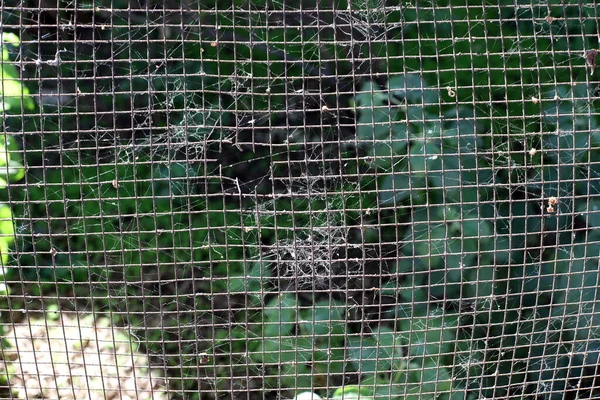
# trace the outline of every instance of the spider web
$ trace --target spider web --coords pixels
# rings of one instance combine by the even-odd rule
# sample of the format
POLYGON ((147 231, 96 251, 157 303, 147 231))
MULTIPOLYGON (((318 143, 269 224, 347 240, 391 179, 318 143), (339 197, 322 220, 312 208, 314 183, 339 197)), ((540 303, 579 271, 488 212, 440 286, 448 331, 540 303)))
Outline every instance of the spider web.
MULTIPOLYGON (((134 12, 98 6, 92 12, 105 20, 95 29, 111 31, 111 44, 60 40, 66 35, 79 33, 75 19, 60 16, 54 30, 26 40, 13 60, 23 71, 24 82, 38 85, 40 114, 24 123, 7 124, 7 131, 24 143, 32 170, 26 185, 41 188, 51 204, 40 209, 51 219, 46 234, 33 237, 40 208, 27 204, 17 218, 17 246, 13 262, 23 264, 22 255, 45 250, 68 275, 54 278, 74 287, 74 268, 92 267, 91 280, 103 282, 84 300, 91 309, 111 297, 98 311, 112 313, 148 346, 177 337, 181 362, 192 369, 182 372, 183 380, 201 375, 214 390, 223 387, 214 370, 201 365, 199 354, 227 355, 239 391, 261 385, 262 367, 232 345, 251 334, 235 321, 235 294, 229 293, 228 278, 247 275, 250 264, 263 262, 274 276, 264 278, 279 290, 348 292, 376 259, 400 264, 399 247, 429 242, 428 258, 463 239, 435 242, 431 232, 452 222, 465 223, 463 215, 440 221, 432 218, 428 204, 412 200, 394 206, 427 214, 428 230, 385 238, 376 230, 387 224, 403 224, 384 212, 377 195, 382 176, 414 173, 403 157, 392 154, 397 138, 384 139, 390 161, 367 154, 375 143, 354 133, 362 111, 353 103, 358 82, 376 83, 381 74, 402 75, 418 74, 438 94, 437 104, 425 104, 424 86, 418 92, 420 105, 431 110, 410 121, 389 120, 388 126, 413 123, 423 142, 442 138, 443 130, 434 129, 449 120, 465 122, 464 136, 472 145, 445 144, 444 151, 477 157, 479 168, 491 172, 474 182, 486 202, 494 202, 493 229, 509 232, 519 203, 536 204, 530 216, 556 218, 553 229, 560 234, 576 229, 574 215, 584 207, 574 181, 579 170, 585 172, 594 144, 591 132, 597 128, 597 93, 588 88, 588 69, 583 59, 555 50, 555 42, 567 40, 568 21, 552 16, 544 2, 517 4, 512 20, 499 5, 497 21, 474 18, 458 23, 449 8, 422 1, 389 8, 385 2, 356 1, 331 10, 298 7, 274 0, 267 10, 236 6, 204 11, 155 9, 134 12), (408 49, 436 40, 438 58, 459 57, 466 45, 471 54, 471 86, 458 79, 463 70, 439 71, 410 56, 399 71, 389 69, 385 43, 398 44, 410 31, 435 22, 456 29, 450 35, 436 34, 403 42, 408 49), (89 265, 74 262, 69 241, 55 239, 57 233, 86 241, 89 234, 102 234, 102 249, 88 247, 89 265), (495 74, 511 72, 518 63, 520 82, 491 83, 495 74), (503 37, 503 24, 518 23, 517 36, 503 37), (559 81, 559 72, 568 70, 579 67, 569 81, 559 81), (486 52, 491 42, 502 42, 501 52, 486 52), (489 24, 496 30, 488 37, 476 35, 489 24), (76 126, 68 122, 76 113, 85 118, 76 126), (478 78, 483 60, 490 77, 478 78), (547 212, 551 196, 558 201, 554 212, 547 212), (227 275, 215 273, 216 265, 227 265, 227 275), (362 214, 358 224, 349 222, 351 213, 362 214), (80 59, 80 53, 96 53, 95 59, 80 59), (150 52, 150 40, 164 43, 150 52), (506 114, 500 113, 496 103, 505 103, 506 114), (415 8, 424 19, 415 24, 415 8), (213 200, 206 194, 219 194, 223 199, 213 200), (537 116, 524 109, 539 107, 537 116)), ((486 344, 471 331, 463 338, 470 343, 468 351, 456 353, 467 388, 489 388, 486 344)), ((492 314, 512 294, 476 296, 471 306, 475 314, 492 314)), ((529 253, 523 267, 534 266, 524 283, 537 282, 546 255, 542 251, 529 253)), ((513 372, 542 371, 554 366, 552 349, 513 372)), ((13 8, 2 14, 32 26, 38 22, 13 8)), ((570 257, 573 240, 559 241, 554 254, 570 257)), ((529 332, 524 345, 551 343, 550 339, 529 332)), ((518 322, 524 326, 545 316, 536 310, 518 322)), ((479 266, 497 269, 515 263, 510 258, 479 266)), ((552 392, 552 384, 541 379, 536 394, 552 392)), ((245 314, 245 322, 261 319, 259 308, 245 314)), ((161 350, 154 350, 166 369, 173 368, 161 350)), ((433 287, 449 284, 445 277, 427 283, 433 287)), ((582 15, 593 16, 596 10, 584 5, 582 15)), ((543 223, 520 234, 541 232, 543 223)), ((402 284, 402 277, 390 273, 389 279, 402 284)), ((572 351, 582 352, 584 345, 579 341, 572 351)), ((12 201, 27 203, 25 193, 12 201)), ((473 204, 459 204, 459 213, 473 204)), ((582 314, 570 309, 569 316, 582 314)))

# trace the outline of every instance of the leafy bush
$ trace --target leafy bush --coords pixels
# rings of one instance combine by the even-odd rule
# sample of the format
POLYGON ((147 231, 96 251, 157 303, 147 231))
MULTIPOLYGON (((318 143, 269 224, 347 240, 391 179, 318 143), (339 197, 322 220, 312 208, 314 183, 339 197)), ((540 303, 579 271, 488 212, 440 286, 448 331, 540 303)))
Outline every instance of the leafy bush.
MULTIPOLYGON (((219 13, 220 2, 204 2, 203 13, 181 11, 182 31, 154 28, 165 16, 132 12, 128 1, 116 0, 109 11, 98 7, 94 24, 62 32, 60 50, 55 39, 43 41, 43 32, 27 54, 43 61, 41 53, 70 55, 77 51, 76 63, 34 65, 29 76, 59 73, 62 78, 77 78, 82 111, 90 102, 116 118, 102 118, 87 111, 73 119, 47 105, 38 123, 46 134, 29 138, 28 165, 44 167, 27 173, 33 184, 16 202, 16 215, 54 216, 29 228, 38 240, 19 260, 24 267, 14 279, 37 282, 30 294, 55 293, 88 301, 91 281, 98 309, 124 316, 121 322, 138 329, 152 354, 178 354, 163 361, 176 372, 179 388, 197 392, 209 380, 215 392, 258 381, 263 389, 295 392, 319 387, 321 395, 381 395, 397 398, 561 397, 566 389, 579 388, 581 395, 595 395, 592 378, 598 368, 597 273, 600 178, 597 93, 585 60, 572 54, 595 47, 595 10, 585 5, 468 6, 456 1, 385 9, 372 2, 340 2, 335 10, 303 11, 300 20, 288 19, 282 2, 252 4, 268 13, 245 13, 246 1, 219 13), (153 18, 133 32, 130 18, 153 18), (184 37, 182 44, 165 49, 163 43, 184 37), (212 356, 212 366, 197 359, 199 354, 212 356), (145 39, 131 44, 113 38, 145 39), (95 37, 91 48, 81 37, 95 37), (116 150, 99 155, 99 146, 116 150), (134 53, 145 57, 128 62, 134 53)), ((12 64, 2 64, 4 110, 17 113, 34 107, 12 64)), ((84 12, 61 7, 55 22, 80 20, 84 12)), ((17 179, 20 161, 12 154, 0 160, 2 166, 17 179)), ((3 35, 4 55, 19 39, 3 35)), ((15 12, 6 19, 26 21, 15 12)), ((4 257, 11 241, 0 245, 4 257)))
MULTIPOLYGON (((594 309, 600 294, 597 283, 597 261, 586 256, 600 254, 594 227, 598 162, 590 159, 600 144, 599 125, 597 116, 575 117, 585 104, 576 104, 588 96, 585 86, 561 87, 545 96, 550 100, 544 109, 543 132, 536 135, 512 134, 510 138, 496 137, 486 145, 479 137, 473 112, 463 108, 449 114, 464 115, 461 123, 439 124, 435 104, 440 101, 419 77, 390 80, 389 89, 375 91, 372 84, 366 84, 356 102, 368 110, 360 115, 362 140, 376 144, 366 152, 373 157, 373 167, 381 172, 379 204, 393 205, 399 220, 409 218, 411 222, 404 234, 402 255, 397 265, 398 280, 385 288, 397 292, 409 304, 415 301, 453 305, 459 310, 471 309, 474 320, 481 324, 492 323, 484 347, 482 339, 476 340, 477 328, 461 327, 469 318, 453 316, 456 322, 442 325, 451 343, 460 337, 470 338, 470 346, 457 341, 454 360, 446 358, 448 371, 452 371, 455 389, 477 389, 489 397, 507 394, 483 376, 490 372, 502 374, 493 381, 508 386, 520 380, 527 391, 560 393, 596 368, 597 342, 594 337, 596 326, 594 309), (414 101, 435 105, 430 108, 412 104, 409 94, 399 102, 397 93, 403 87, 415 92, 414 101), (513 147, 525 142, 521 157, 513 151, 495 150, 513 147), (531 243, 553 243, 544 250, 530 249, 531 243), (512 217, 508 224, 498 224, 496 220, 509 212, 512 217), (508 194, 495 181, 513 182, 508 194), (592 348, 592 357, 582 354, 583 342, 592 348), (493 205, 493 198, 513 203, 508 210, 504 204, 493 205), (570 231, 577 225, 586 226, 591 230, 570 231), (517 348, 499 356, 499 348, 517 348), (496 360, 491 366, 481 367, 486 359, 496 360), (478 368, 465 367, 463 357, 478 368), (579 214, 563 213, 559 210, 579 210, 579 214), (547 334, 548 330, 563 332, 562 336, 547 334), (534 201, 520 200, 526 192, 534 201), (545 232, 558 232, 550 241, 545 232), (476 154, 494 154, 493 160, 476 154), (558 346, 566 338, 573 344, 558 346), (555 123, 549 122, 555 114, 559 116, 555 123), (582 313, 591 317, 578 317, 582 313)), ((424 374, 415 384, 414 392, 436 393, 449 390, 451 382, 438 375, 432 380, 446 388, 427 387, 429 381, 424 374)), ((417 371, 438 370, 439 361, 420 362, 414 364, 417 371)), ((375 369, 367 362, 375 353, 361 354, 361 366, 371 372, 375 369)), ((378 340, 374 337, 361 338, 362 348, 374 347, 378 340)), ((430 355, 451 354, 454 350, 434 347, 430 355)), ((405 345, 428 342, 417 336, 405 345)), ((412 390, 399 388, 398 395, 406 396, 412 390)), ((436 322, 435 311, 430 311, 427 320, 436 322)), ((436 345, 446 342, 434 333, 436 345)), ((413 314, 409 324, 420 324, 413 314)), ((377 359, 388 359, 390 354, 378 355, 377 359)), ((428 354, 427 346, 418 355, 428 354)), ((457 390, 452 397, 463 396, 457 390)))
MULTIPOLYGON (((7 113, 21 113, 22 106, 26 109, 34 109, 33 100, 28 96, 29 90, 19 81, 19 74, 15 66, 8 63, 10 59, 10 48, 19 46, 20 42, 18 36, 3 31, 0 35, 0 50, 2 54, 0 65, 0 123, 7 113)), ((12 210, 9 204, 0 204, 0 302, 3 308, 7 308, 8 304, 5 299, 9 294, 10 290, 6 283, 5 275, 9 267, 10 246, 15 242, 15 230, 12 210)), ((11 136, 4 132, 0 138, 0 191, 5 193, 9 183, 21 180, 25 174, 19 149, 11 136)), ((3 385, 7 379, 4 374, 9 371, 3 371, 2 381, 3 385)), ((4 324, 0 328, 0 336, 4 336, 4 324)), ((7 345, 2 337, 2 346, 7 345)))
MULTIPOLYGON (((353 336, 347 322, 348 303, 323 300, 304 310, 296 295, 283 293, 262 304, 265 293, 272 289, 273 267, 264 262, 256 263, 248 275, 232 278, 232 292, 263 293, 251 303, 265 308, 261 318, 266 325, 248 345, 254 362, 274 368, 275 374, 267 379, 272 388, 308 388, 341 384, 342 373, 357 373, 366 396, 381 395, 397 398, 438 398, 438 393, 447 393, 448 398, 468 398, 475 390, 489 397, 507 394, 493 382, 502 382, 501 386, 520 385, 527 393, 561 392, 597 367, 595 306, 599 295, 595 260, 586 260, 586 254, 600 254, 595 231, 557 234, 553 245, 541 251, 529 243, 544 240, 542 226, 557 232, 579 224, 593 228, 595 203, 584 196, 595 195, 597 162, 590 162, 591 149, 599 146, 597 118, 576 121, 574 117, 562 117, 555 126, 544 120, 545 133, 534 135, 514 135, 509 139, 522 144, 525 157, 501 152, 515 145, 501 136, 482 141, 475 119, 476 112, 463 107, 447 114, 462 116, 460 121, 441 124, 435 116, 440 100, 424 81, 415 75, 391 80, 387 90, 376 90, 374 84, 365 84, 355 102, 360 110, 358 134, 363 142, 374 144, 366 149, 371 168, 379 171, 379 207, 391 206, 398 220, 411 220, 405 227, 400 256, 391 278, 381 288, 383 293, 395 297, 400 305, 387 316, 397 321, 395 330, 382 325, 367 335, 353 336), (493 205, 492 198, 511 200, 513 217, 509 224, 498 224, 496 219, 508 211, 502 203, 493 205), (562 331, 574 344, 559 346, 560 336, 545 333, 549 331, 562 331), (593 131, 589 137, 564 130, 566 125, 593 131), (573 193, 566 187, 556 186, 556 181, 580 182, 573 193), (509 192, 494 182, 501 178, 514 183, 509 192), (520 201, 521 191, 528 193, 535 201, 520 201), (579 209, 581 214, 559 213, 564 209, 579 209), (582 354, 584 344, 593 348, 591 355, 582 354), (412 105, 411 99, 434 106, 412 105), (500 352, 501 348, 515 348, 510 352, 500 352), (566 369, 568 359, 574 369, 566 369), (321 380, 325 370, 328 382, 321 380), (541 261, 524 263, 528 258, 541 261)), ((311 270, 303 269, 299 251, 303 246, 301 223, 296 220, 288 225, 297 227, 290 241, 278 241, 277 272, 291 247, 297 248, 289 260, 315 284, 319 278, 318 243, 332 243, 324 238, 309 243, 311 270)), ((561 115, 574 115, 579 106, 568 98, 584 98, 588 93, 565 91, 559 86, 561 115)), ((300 213, 302 205, 298 199, 291 208, 300 213)), ((545 115, 557 114, 548 104, 545 115)))
MULTIPOLYGON (((34 109, 34 104, 32 98, 28 97, 29 91, 19 80, 19 74, 15 66, 9 63, 10 57, 9 48, 18 47, 20 43, 19 39, 16 35, 4 32, 0 34, 0 49, 2 53, 2 58, 0 62, 0 121, 9 113, 20 113, 22 104, 26 109, 34 109)), ((0 140, 0 190, 5 190, 10 182, 15 182, 21 180, 25 174, 19 149, 12 137, 4 132, 0 140)), ((13 217, 10 206, 6 204, 0 204, 0 245, 1 275, 3 277, 9 262, 9 247, 14 243, 15 237, 13 217)), ((7 290, 6 285, 2 284, 2 294, 6 296, 7 290)))

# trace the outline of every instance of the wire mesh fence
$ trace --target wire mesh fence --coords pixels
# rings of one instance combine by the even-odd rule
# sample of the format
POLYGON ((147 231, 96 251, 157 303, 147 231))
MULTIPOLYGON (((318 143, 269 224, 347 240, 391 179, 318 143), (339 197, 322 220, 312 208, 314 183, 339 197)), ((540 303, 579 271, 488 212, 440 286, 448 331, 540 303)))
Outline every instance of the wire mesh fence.
POLYGON ((0 398, 113 399, 449 399, 600 399, 600 261, 600 75, 594 72, 600 39, 597 2, 503 1, 483 5, 468 1, 305 0, 181 1, 3 0, 0 4, 0 119, 3 131, 0 140, 0 320, 0 398))

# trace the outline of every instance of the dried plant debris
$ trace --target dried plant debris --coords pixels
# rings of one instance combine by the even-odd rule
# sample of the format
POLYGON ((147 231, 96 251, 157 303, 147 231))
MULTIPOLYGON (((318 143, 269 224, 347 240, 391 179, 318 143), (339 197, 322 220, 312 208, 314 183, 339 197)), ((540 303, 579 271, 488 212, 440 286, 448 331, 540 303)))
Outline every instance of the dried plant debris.
POLYGON ((590 67, 591 73, 593 76, 596 65, 596 59, 598 54, 598 50, 596 49, 592 49, 587 51, 586 51, 584 56, 586 61, 586 66, 590 67))
MULTIPOLYGON (((339 269, 343 266, 340 263, 341 254, 344 254, 349 246, 347 227, 334 224, 330 226, 318 226, 306 229, 302 228, 297 228, 293 237, 282 239, 268 249, 262 256, 264 260, 272 260, 279 268, 278 274, 280 278, 282 290, 295 290, 330 289, 332 284, 332 278, 342 273, 339 269)), ((356 273, 358 271, 345 271, 344 275, 356 273)))
POLYGON ((28 399, 36 398, 55 399, 168 399, 165 387, 165 382, 156 371, 150 368, 148 357, 138 353, 129 336, 122 330, 111 326, 107 318, 96 319, 74 315, 63 314, 56 320, 32 319, 9 328, 5 337, 9 345, 4 351, 4 368, 8 371, 10 388, 15 398, 28 399))

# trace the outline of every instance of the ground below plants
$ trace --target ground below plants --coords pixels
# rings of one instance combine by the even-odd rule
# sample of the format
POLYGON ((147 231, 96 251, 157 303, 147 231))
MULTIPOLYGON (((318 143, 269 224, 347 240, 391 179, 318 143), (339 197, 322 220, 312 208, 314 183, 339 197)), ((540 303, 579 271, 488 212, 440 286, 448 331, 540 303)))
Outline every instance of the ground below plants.
POLYGON ((123 330, 112 327, 109 320, 105 318, 94 319, 92 315, 85 317, 63 313, 53 318, 30 318, 8 329, 5 338, 11 344, 4 352, 4 358, 7 362, 9 389, 14 397, 22 399, 42 398, 47 399, 169 399, 164 382, 155 369, 149 368, 148 358, 138 352, 128 336, 123 330))

